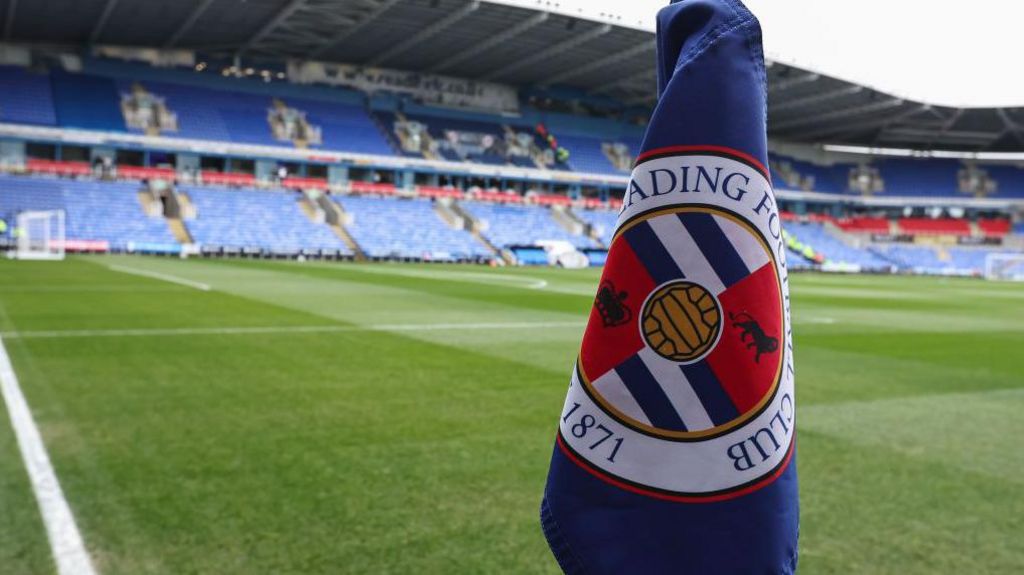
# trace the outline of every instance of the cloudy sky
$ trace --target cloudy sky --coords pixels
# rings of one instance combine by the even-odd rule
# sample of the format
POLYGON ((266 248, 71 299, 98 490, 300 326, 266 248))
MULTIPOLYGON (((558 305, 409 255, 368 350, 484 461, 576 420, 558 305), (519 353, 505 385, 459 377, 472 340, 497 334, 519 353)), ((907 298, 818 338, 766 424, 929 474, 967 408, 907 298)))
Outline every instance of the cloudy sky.
MULTIPOLYGON (((748 7, 760 18, 764 32, 766 54, 773 59, 871 86, 894 95, 934 104, 960 106, 1024 106, 1024 2, 1013 0, 973 0, 969 2, 946 0, 745 0, 748 7)), ((502 2, 579 15, 654 30, 654 15, 668 0, 498 0, 502 2)))

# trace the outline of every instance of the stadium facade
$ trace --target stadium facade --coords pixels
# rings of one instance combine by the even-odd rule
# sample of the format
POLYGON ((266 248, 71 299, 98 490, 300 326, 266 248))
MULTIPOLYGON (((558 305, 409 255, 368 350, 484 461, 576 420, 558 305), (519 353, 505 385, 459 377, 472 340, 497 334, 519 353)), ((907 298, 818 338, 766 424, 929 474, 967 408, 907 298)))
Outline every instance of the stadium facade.
MULTIPOLYGON (((12 223, 25 211, 64 211, 66 251, 492 262, 571 265, 602 265, 647 115, 655 100, 654 38, 646 31, 537 10, 466 0, 300 0, 248 3, 244 11, 226 0, 120 3, 109 0, 77 2, 78 17, 51 20, 57 0, 21 4, 8 0, 0 67, 0 218, 12 223)), ((786 220, 792 266, 820 269, 981 275, 994 254, 1021 252, 1024 232, 1024 111, 1017 109, 954 109, 908 101, 792 66, 773 64, 768 73, 772 179, 786 220)), ((12 246, 21 230, 11 225, 4 242, 12 246)))

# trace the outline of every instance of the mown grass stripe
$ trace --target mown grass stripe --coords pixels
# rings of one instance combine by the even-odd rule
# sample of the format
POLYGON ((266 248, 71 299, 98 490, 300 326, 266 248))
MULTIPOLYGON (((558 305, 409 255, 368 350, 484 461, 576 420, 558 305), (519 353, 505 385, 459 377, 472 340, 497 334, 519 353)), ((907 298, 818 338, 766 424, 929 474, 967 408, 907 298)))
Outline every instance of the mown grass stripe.
POLYGON ((583 321, 573 322, 517 322, 394 324, 348 325, 265 326, 225 327, 146 328, 18 331, 0 333, 1 337, 27 339, 58 338, 124 337, 203 335, 252 335, 275 334, 354 332, 372 331, 395 332, 526 329, 567 328, 583 328, 583 321))

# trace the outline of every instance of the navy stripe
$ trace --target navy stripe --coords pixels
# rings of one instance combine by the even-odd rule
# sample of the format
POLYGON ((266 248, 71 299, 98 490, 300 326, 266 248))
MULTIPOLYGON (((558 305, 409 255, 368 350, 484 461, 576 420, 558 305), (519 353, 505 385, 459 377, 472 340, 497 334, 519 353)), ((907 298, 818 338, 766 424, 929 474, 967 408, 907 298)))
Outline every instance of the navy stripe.
POLYGON ((654 281, 658 285, 684 276, 676 265, 665 247, 658 238, 653 229, 645 221, 635 225, 625 232, 625 238, 654 281))
POLYGON ((706 361, 701 361, 693 364, 681 366, 683 373, 700 400, 703 406, 713 422, 716 426, 727 423, 739 417, 739 412, 706 361))
POLYGON ((706 213, 685 212, 679 214, 679 218, 692 236, 707 260, 712 266, 727 289, 747 276, 751 273, 734 247, 713 217, 706 213))
POLYGON ((658 428, 679 431, 686 431, 686 426, 659 384, 638 355, 634 355, 614 369, 615 370, 652 425, 658 428))

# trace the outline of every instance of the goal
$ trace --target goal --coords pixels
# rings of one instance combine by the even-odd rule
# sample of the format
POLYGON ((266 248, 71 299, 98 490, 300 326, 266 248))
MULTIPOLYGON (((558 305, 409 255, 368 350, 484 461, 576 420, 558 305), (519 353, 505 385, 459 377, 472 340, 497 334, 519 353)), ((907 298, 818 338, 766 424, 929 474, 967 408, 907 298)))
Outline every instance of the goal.
POLYGON ((1024 281, 1024 253, 993 253, 986 256, 985 275, 986 279, 995 280, 1018 281, 1024 281))
POLYGON ((65 214, 63 210, 54 210, 50 211, 28 211, 18 214, 16 231, 17 235, 15 257, 19 259, 36 260, 63 260, 65 255, 65 214))

